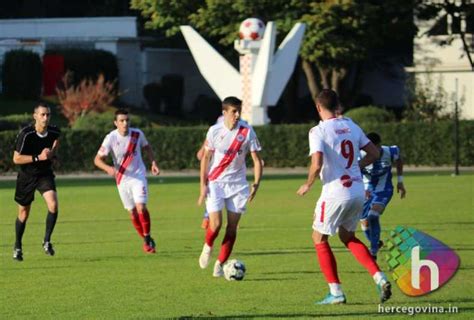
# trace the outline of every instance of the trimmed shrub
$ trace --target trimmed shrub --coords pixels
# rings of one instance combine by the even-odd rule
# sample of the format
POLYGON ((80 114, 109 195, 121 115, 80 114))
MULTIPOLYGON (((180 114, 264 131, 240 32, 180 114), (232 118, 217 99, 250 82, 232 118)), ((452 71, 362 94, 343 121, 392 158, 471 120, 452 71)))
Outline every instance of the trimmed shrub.
MULTIPOLYGON (((101 130, 112 130, 116 128, 113 123, 114 119, 114 111, 106 111, 108 112, 100 113, 92 112, 82 117, 78 118, 74 124, 73 123, 72 129, 77 130, 98 130, 98 128, 101 130)), ((149 119, 145 117, 134 114, 130 115, 131 123, 131 127, 146 128, 151 127, 151 123, 149 119)))
MULTIPOLYGON (((399 145, 405 163, 411 165, 431 165, 436 166, 453 164, 454 154, 454 145, 453 126, 452 122, 443 121, 430 124, 422 123, 372 123, 363 125, 365 132, 376 131, 381 135, 383 145, 399 145)), ((160 168, 169 170, 190 169, 199 169, 199 163, 194 156, 204 139, 208 127, 201 126, 197 127, 176 127, 142 128, 153 149, 160 168)), ((261 154, 267 167, 291 167, 300 166, 305 167, 309 164, 308 149, 308 131, 312 125, 274 125, 255 128, 263 149, 261 154)), ((65 172, 72 171, 89 171, 94 170, 93 159, 106 133, 111 130, 111 124, 106 127, 100 127, 96 130, 79 130, 63 129, 59 153, 59 171, 65 172)), ((474 166, 474 121, 460 121, 460 163, 464 166, 474 166)), ((15 168, 11 160, 15 138, 17 131, 5 131, 0 133, 0 169, 12 172, 15 168)))
POLYGON ((364 106, 366 107, 361 107, 347 111, 344 116, 351 118, 355 122, 360 124, 365 123, 384 123, 391 122, 395 121, 395 115, 391 112, 387 110, 380 107, 372 106, 364 106))
POLYGON ((2 68, 2 89, 5 96, 13 98, 30 99, 37 99, 40 97, 42 88, 42 65, 40 56, 34 52, 26 50, 11 50, 5 54, 4 61, 2 68))
POLYGON ((32 114, 28 114, 24 113, 26 114, 17 114, 5 116, 0 117, 0 131, 11 130, 19 130, 23 127, 24 127, 33 122, 32 114))

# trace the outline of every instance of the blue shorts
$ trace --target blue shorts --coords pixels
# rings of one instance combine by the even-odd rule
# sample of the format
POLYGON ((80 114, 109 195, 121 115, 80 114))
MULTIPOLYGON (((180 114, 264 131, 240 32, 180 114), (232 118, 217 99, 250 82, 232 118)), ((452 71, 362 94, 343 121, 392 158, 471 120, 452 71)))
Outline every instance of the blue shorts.
POLYGON ((393 190, 389 190, 391 191, 373 192, 372 192, 370 196, 364 203, 364 205, 362 213, 360 219, 363 220, 367 219, 369 211, 370 211, 372 206, 375 204, 381 205, 385 208, 387 206, 391 199, 393 195, 393 190))

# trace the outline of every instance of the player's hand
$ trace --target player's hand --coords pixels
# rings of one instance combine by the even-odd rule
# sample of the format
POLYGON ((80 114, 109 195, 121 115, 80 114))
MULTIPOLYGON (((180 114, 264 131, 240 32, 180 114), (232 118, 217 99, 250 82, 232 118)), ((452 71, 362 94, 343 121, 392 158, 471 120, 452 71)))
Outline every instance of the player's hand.
POLYGON ((405 198, 406 194, 406 192, 403 182, 399 182, 398 184, 397 182, 397 193, 400 193, 400 197, 401 199, 405 198))
POLYGON ((368 200, 369 199, 371 195, 371 191, 367 190, 365 190, 365 199, 368 200))
POLYGON ((38 155, 38 159, 41 161, 43 161, 51 158, 52 157, 52 153, 50 149, 48 148, 44 148, 40 154, 38 155))
POLYGON ((155 161, 152 161, 151 170, 152 175, 158 176, 160 174, 160 170, 158 166, 155 161))
POLYGON ((253 186, 252 187, 250 195, 248 199, 249 202, 251 202, 254 198, 255 197, 259 187, 259 183, 255 183, 251 185, 253 186))
POLYGON ((300 196, 304 196, 310 189, 311 188, 307 185, 309 184, 305 184, 301 185, 297 192, 298 195, 300 196))
POLYGON ((108 175, 114 177, 115 175, 115 168, 111 166, 108 166, 105 170, 108 175))
POLYGON ((207 185, 201 185, 200 192, 200 196, 199 196, 197 204, 200 206, 202 205, 206 197, 208 190, 208 189, 207 185))

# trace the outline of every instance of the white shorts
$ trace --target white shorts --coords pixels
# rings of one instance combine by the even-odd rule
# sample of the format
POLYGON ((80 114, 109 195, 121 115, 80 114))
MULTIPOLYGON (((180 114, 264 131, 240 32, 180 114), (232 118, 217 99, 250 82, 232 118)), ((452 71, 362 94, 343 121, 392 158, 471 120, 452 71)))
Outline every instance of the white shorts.
POLYGON ((206 208, 207 212, 215 212, 222 211, 225 205, 227 211, 242 214, 246 211, 246 204, 250 193, 248 184, 235 184, 215 182, 210 182, 208 185, 208 192, 206 200, 206 208))
POLYGON ((329 235, 333 235, 337 233, 337 229, 342 226, 345 230, 353 232, 356 231, 361 212, 363 208, 364 200, 364 196, 347 200, 328 200, 321 198, 317 202, 314 215, 313 226, 313 230, 317 231, 322 234, 329 235))
POLYGON ((117 186, 121 200, 125 209, 131 210, 135 207, 137 203, 146 204, 148 196, 147 183, 146 179, 125 179, 117 186))

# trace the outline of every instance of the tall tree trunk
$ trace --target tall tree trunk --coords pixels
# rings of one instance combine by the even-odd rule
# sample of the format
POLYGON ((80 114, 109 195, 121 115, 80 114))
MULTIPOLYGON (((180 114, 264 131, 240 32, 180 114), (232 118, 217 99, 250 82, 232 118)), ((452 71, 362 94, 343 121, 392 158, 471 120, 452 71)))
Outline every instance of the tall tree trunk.
POLYGON ((330 74, 331 74, 331 70, 330 68, 326 68, 321 66, 317 66, 321 78, 322 88, 325 89, 331 89, 331 82, 329 78, 330 74))
POLYGON ((320 91, 321 91, 321 87, 319 85, 311 63, 303 58, 302 63, 302 68, 304 72, 306 77, 309 90, 312 98, 315 103, 316 103, 316 98, 320 91))

